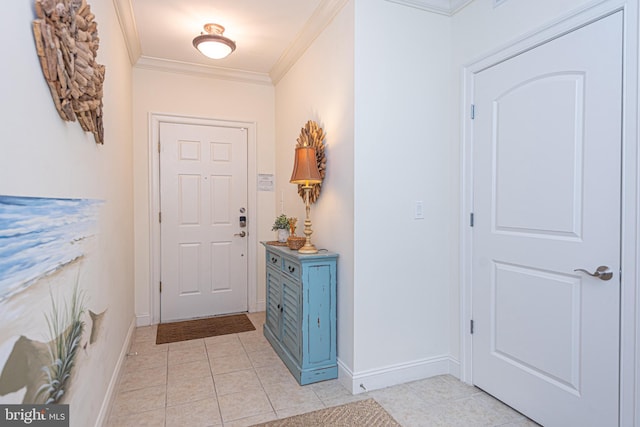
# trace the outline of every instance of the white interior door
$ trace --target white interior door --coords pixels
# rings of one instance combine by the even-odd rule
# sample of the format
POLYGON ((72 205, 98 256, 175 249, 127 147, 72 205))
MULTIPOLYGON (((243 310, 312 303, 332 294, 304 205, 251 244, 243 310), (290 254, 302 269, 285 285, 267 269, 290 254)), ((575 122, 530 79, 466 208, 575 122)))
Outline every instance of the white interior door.
POLYGON ((474 81, 473 163, 472 308, 474 327, 472 338, 472 371, 473 383, 545 426, 618 426, 620 283, 620 222, 622 94, 622 13, 615 13, 475 74, 474 81), (600 266, 613 273, 608 281, 574 270, 580 268, 593 272, 600 266))
POLYGON ((247 216, 247 140, 246 129, 238 128, 170 123, 160 123, 161 283, 161 322, 247 311, 247 229, 240 224, 240 216, 247 216))

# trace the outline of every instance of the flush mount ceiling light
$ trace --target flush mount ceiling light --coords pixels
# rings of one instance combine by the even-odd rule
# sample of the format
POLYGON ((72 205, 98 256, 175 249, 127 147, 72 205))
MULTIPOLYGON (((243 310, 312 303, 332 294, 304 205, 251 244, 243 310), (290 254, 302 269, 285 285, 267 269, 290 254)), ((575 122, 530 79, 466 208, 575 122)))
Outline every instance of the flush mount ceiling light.
POLYGON ((223 35, 225 28, 217 24, 209 23, 204 25, 204 29, 207 34, 204 33, 194 38, 193 43, 194 47, 200 51, 204 55, 213 59, 220 59, 224 58, 234 51, 236 47, 236 43, 223 35))

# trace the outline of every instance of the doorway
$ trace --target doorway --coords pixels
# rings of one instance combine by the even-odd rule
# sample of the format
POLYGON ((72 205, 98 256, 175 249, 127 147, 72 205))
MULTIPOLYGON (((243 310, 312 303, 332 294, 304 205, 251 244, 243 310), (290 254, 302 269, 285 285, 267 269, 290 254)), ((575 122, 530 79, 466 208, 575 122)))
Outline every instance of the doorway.
POLYGON ((169 123, 161 123, 160 127, 161 281, 161 322, 247 311, 247 241, 246 237, 247 193, 247 137, 245 128, 169 123))
POLYGON ((576 28, 474 73, 472 80, 473 119, 471 124, 472 226, 470 231, 471 361, 473 383, 543 425, 617 425, 619 412, 621 252, 621 175, 623 112, 623 12, 617 12, 576 28))
MULTIPOLYGON (((152 220, 150 241, 151 247, 151 283, 150 302, 153 323, 234 312, 256 310, 257 291, 256 287, 257 267, 256 258, 257 234, 255 209, 257 185, 252 176, 256 176, 256 125, 252 122, 230 121, 150 113, 150 186, 151 190, 150 211, 152 220), (162 172, 162 157, 161 134, 177 130, 197 132, 208 129, 219 133, 204 138, 205 144, 194 144, 198 137, 191 135, 175 138, 175 144, 171 150, 185 158, 187 163, 195 163, 194 156, 216 160, 212 163, 230 163, 224 160, 230 156, 237 160, 241 156, 246 190, 246 206, 232 206, 224 219, 218 209, 214 222, 217 233, 224 228, 234 232, 218 241, 221 236, 214 237, 206 244, 194 241, 183 245, 174 239, 174 247, 178 247, 178 261, 185 261, 174 273, 172 280, 179 283, 173 298, 185 301, 206 294, 215 295, 216 301, 202 304, 198 311, 185 314, 171 314, 163 310, 162 292, 167 290, 163 277, 164 259, 162 221, 167 220, 166 213, 162 213, 162 172), (218 302, 233 294, 232 283, 238 279, 231 274, 222 273, 225 259, 231 263, 234 251, 241 261, 232 265, 245 264, 243 280, 246 284, 239 299, 241 306, 218 302), (244 140, 245 151, 243 155, 231 150, 232 145, 223 140, 233 134, 244 140)), ((184 178, 173 181, 180 183, 179 188, 186 191, 181 200, 186 203, 186 195, 194 195, 193 190, 199 186, 201 191, 208 188, 207 193, 200 193, 200 202, 193 196, 190 203, 173 206, 187 223, 193 222, 194 215, 210 215, 212 211, 207 212, 190 208, 206 199, 219 198, 236 190, 222 184, 231 182, 227 170, 221 173, 209 171, 196 180, 196 174, 186 173, 184 178), (213 183, 209 184, 213 175, 213 183)), ((198 302, 184 304, 188 307, 198 306, 198 302)), ((186 224, 188 229, 195 229, 196 224, 186 224)))

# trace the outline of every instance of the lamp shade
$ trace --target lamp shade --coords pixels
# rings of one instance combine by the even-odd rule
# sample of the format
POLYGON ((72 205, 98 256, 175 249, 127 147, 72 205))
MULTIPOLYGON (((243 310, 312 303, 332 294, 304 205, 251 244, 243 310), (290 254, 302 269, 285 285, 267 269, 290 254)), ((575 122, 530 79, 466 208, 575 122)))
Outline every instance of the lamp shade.
POLYGON ((322 179, 316 163, 316 153, 315 148, 307 146, 296 147, 295 154, 294 166, 290 182, 294 184, 301 184, 307 186, 313 184, 317 184, 322 182, 322 179))
POLYGON ((224 58, 234 51, 236 47, 236 43, 224 36, 223 37, 224 27, 217 24, 207 24, 203 27, 208 34, 202 34, 194 38, 193 43, 194 47, 200 51, 204 55, 213 59, 220 59, 224 58))

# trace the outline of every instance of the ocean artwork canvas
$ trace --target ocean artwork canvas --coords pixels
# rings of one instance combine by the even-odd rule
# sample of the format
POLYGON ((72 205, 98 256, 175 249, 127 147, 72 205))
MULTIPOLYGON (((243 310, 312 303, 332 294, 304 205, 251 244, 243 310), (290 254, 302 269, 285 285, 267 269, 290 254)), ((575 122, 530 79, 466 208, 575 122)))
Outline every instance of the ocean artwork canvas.
POLYGON ((94 351, 106 311, 99 298, 90 298, 99 290, 96 269, 100 246, 98 236, 100 210, 104 204, 103 200, 76 198, 43 198, 0 195, 0 321, 4 325, 0 330, 0 403, 52 403, 69 402, 74 394, 72 383, 90 361, 89 354, 94 351))
POLYGON ((12 295, 25 289, 40 278, 52 273, 83 256, 83 248, 80 243, 95 233, 98 210, 102 202, 98 200, 88 199, 71 199, 0 196, 0 303, 12 295))

